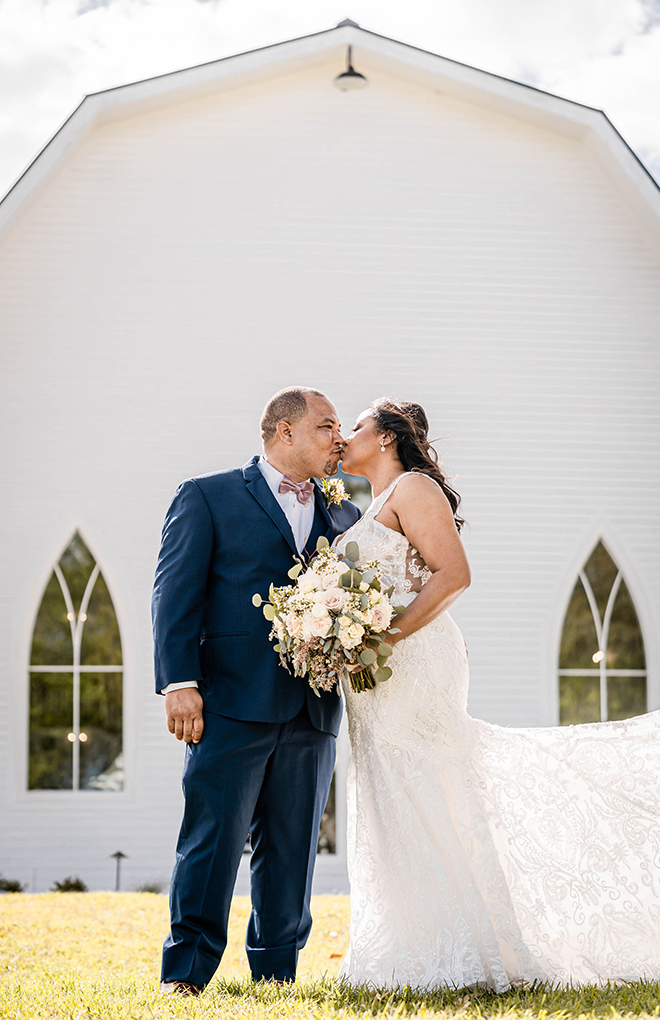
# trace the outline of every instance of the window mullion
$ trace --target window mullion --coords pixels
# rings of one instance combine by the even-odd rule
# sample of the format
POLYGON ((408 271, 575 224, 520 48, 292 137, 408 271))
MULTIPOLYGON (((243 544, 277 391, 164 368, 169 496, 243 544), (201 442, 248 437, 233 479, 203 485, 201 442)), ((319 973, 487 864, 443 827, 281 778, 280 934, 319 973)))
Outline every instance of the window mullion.
MULTIPOLYGON (((591 609, 597 636, 599 651, 604 651, 603 644, 603 633, 598 605, 590 583, 585 571, 581 569, 579 576, 583 585, 591 609)), ((607 717, 607 692, 605 666, 605 659, 604 657, 599 660, 599 680, 600 722, 606 721, 607 717)))
POLYGON ((79 722, 79 697, 80 677, 76 667, 76 662, 79 668, 79 643, 78 647, 78 654, 76 658, 76 638, 78 627, 78 623, 68 585, 59 564, 55 564, 54 570, 62 591, 67 610, 67 618, 69 622, 71 631, 73 648, 73 707, 72 730, 73 735, 72 748, 72 790, 79 790, 78 768, 79 764, 79 744, 78 740, 79 722))
POLYGON ((601 721, 607 721, 608 717, 607 676, 607 648, 610 624, 614 603, 621 583, 622 577, 620 570, 615 579, 611 589, 605 611, 603 622, 601 650, 604 654, 599 663, 600 673, 601 699, 601 721), (603 704, 605 709, 603 714, 603 704))

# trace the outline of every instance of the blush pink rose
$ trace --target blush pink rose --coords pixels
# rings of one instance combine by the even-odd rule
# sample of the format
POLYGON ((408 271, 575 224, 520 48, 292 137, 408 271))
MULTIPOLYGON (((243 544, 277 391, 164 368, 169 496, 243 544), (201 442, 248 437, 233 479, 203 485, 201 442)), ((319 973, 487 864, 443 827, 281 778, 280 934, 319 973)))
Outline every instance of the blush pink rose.
POLYGON ((311 623, 312 636, 324 637, 328 632, 331 622, 330 616, 326 612, 324 616, 317 615, 313 615, 311 623))
POLYGON ((302 633, 302 623, 301 618, 292 612, 289 612, 286 617, 285 624, 288 633, 295 638, 300 637, 302 633))
POLYGON ((392 610, 389 604, 385 603, 379 603, 373 607, 371 615, 371 626, 374 631, 384 631, 389 625, 392 618, 392 610))
POLYGON ((323 602, 327 611, 338 611, 343 606, 345 599, 345 594, 339 587, 329 587, 324 591, 323 598, 323 602))

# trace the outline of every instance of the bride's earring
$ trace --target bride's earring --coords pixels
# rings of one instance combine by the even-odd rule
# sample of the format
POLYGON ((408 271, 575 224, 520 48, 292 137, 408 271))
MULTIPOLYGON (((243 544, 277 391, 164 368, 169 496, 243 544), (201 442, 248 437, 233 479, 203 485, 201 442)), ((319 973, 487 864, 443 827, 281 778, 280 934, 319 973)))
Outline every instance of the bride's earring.
POLYGON ((381 452, 385 452, 386 448, 384 443, 382 443, 381 446, 381 452))

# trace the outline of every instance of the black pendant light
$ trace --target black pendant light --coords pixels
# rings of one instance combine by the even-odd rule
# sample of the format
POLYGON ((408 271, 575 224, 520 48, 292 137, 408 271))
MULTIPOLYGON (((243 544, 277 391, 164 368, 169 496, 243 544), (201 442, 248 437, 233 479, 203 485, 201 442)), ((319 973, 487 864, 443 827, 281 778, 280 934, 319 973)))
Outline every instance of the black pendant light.
POLYGON ((366 77, 355 70, 352 65, 352 47, 350 44, 347 49, 347 69, 336 77, 333 82, 336 87, 342 91, 352 91, 365 88, 368 84, 366 77))

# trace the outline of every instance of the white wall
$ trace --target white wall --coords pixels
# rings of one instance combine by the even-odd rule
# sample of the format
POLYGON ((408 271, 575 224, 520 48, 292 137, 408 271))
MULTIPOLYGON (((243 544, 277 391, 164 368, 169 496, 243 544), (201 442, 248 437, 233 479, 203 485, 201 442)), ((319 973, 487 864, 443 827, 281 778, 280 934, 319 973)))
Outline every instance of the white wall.
POLYGON ((0 317, 4 363, 0 385, 3 478, 0 614, 0 871, 29 880, 37 867, 37 889, 74 871, 101 887, 113 883, 113 850, 126 852, 125 886, 168 874, 180 812, 180 749, 164 729, 162 702, 152 694, 149 596, 163 513, 180 478, 241 463, 258 450, 258 416, 267 397, 282 385, 298 382, 328 389, 347 425, 372 398, 388 391, 424 402, 471 527, 465 538, 474 573, 473 586, 455 609, 471 652, 473 714, 514 726, 554 722, 554 661, 559 624, 577 570, 603 526, 611 537, 645 627, 653 706, 660 705, 655 624, 660 606, 658 390, 658 258, 644 232, 582 143, 372 72, 365 92, 344 95, 331 87, 334 63, 303 72, 96 128, 0 242, 0 317), (118 609, 126 660, 127 790, 117 795, 25 792, 27 664, 32 623, 49 571, 77 525, 100 563, 118 609))

